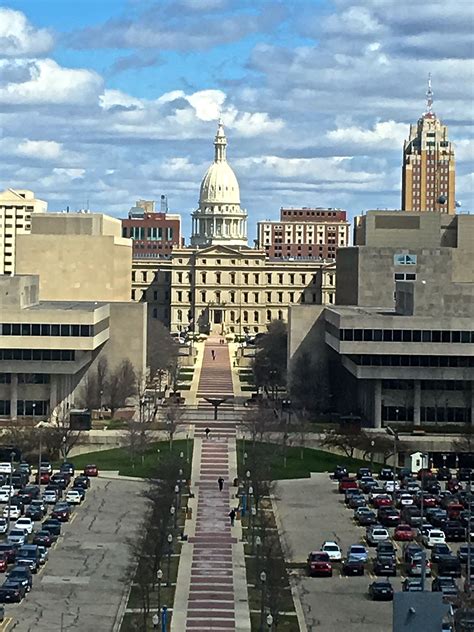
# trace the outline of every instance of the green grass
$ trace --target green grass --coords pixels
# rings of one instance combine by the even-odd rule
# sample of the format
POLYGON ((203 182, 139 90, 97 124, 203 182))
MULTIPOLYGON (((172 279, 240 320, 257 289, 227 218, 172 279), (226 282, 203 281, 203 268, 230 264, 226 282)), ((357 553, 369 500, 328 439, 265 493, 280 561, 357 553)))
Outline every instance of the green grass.
MULTIPOLYGON (((301 449, 297 447, 287 447, 286 468, 279 445, 268 443, 256 443, 257 457, 269 459, 272 473, 272 479, 277 480, 309 477, 312 472, 332 472, 337 464, 345 466, 353 473, 360 467, 370 465, 367 461, 347 457, 320 450, 308 448, 303 448, 303 459, 301 459, 301 449)), ((238 441, 238 471, 241 478, 245 476, 246 467, 242 462, 242 441, 238 441)), ((245 450, 249 456, 252 449, 252 443, 245 441, 245 450)), ((378 468, 374 464, 374 469, 378 468)))
POLYGON ((185 382, 192 381, 193 377, 193 374, 191 373, 187 373, 185 374, 180 374, 179 377, 179 382, 185 382))
POLYGON ((240 387, 240 388, 242 392, 254 392, 256 391, 256 387, 254 385, 252 386, 244 386, 246 385, 240 387))
MULTIPOLYGON (((118 470, 120 475, 129 476, 134 476, 146 478, 152 475, 156 464, 161 456, 169 454, 169 441, 152 443, 142 456, 136 456, 133 462, 129 450, 125 447, 117 448, 101 451, 97 451, 76 456, 69 459, 75 466, 77 470, 83 469, 85 465, 92 463, 96 464, 100 471, 114 471, 118 470)), ((180 454, 182 451, 184 455, 183 462, 184 477, 189 478, 190 474, 190 466, 192 459, 192 440, 189 441, 189 463, 186 463, 186 440, 173 440, 171 453, 176 460, 181 460, 180 454)))

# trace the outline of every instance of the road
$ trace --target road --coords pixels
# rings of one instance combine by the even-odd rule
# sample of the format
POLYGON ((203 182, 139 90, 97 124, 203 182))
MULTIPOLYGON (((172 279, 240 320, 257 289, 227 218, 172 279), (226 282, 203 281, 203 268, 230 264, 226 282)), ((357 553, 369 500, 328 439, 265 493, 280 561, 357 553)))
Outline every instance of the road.
POLYGON ((122 600, 127 588, 122 580, 128 564, 126 539, 135 533, 144 505, 144 500, 141 496, 142 484, 134 481, 110 480, 100 478, 93 479, 85 502, 76 509, 70 523, 63 526, 63 532, 56 545, 50 552, 49 560, 33 580, 33 589, 20 605, 6 605, 6 619, 0 632, 47 632, 60 631, 89 632, 93 630, 112 632, 122 600))

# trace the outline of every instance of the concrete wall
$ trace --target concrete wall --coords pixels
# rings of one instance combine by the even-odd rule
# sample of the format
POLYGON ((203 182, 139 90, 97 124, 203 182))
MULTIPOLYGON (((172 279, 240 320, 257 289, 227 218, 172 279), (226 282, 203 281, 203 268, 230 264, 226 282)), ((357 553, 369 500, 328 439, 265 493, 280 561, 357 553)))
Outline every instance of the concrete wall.
POLYGON ((110 336, 99 356, 107 358, 110 370, 114 368, 125 359, 129 359, 134 366, 137 375, 144 374, 146 367, 147 335, 147 307, 145 303, 110 303, 110 336))
POLYGON ((356 247, 340 248, 337 253, 336 264, 336 295, 335 300, 338 305, 359 305, 359 258, 360 248, 356 247))

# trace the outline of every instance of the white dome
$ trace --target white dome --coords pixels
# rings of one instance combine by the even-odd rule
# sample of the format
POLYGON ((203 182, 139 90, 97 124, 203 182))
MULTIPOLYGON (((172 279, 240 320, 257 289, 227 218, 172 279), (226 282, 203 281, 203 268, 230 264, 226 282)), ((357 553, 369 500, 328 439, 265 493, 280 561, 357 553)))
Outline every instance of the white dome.
POLYGON ((240 205, 240 194, 238 181, 232 169, 226 161, 214 162, 208 169, 202 181, 201 185, 199 201, 200 208, 202 209, 208 204, 216 204, 240 205))

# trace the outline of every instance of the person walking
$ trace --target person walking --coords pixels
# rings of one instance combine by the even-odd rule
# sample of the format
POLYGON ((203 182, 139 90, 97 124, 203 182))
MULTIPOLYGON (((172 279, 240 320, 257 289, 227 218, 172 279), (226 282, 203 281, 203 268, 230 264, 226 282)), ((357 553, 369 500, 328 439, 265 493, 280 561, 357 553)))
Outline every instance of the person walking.
POLYGON ((206 427, 205 431, 206 439, 209 439, 210 432, 210 428, 208 427, 206 427))
POLYGON ((233 528, 236 515, 235 509, 233 509, 229 512, 230 524, 233 528))
POLYGON ((215 350, 213 349, 212 348, 211 353, 212 359, 215 360, 216 356, 215 350))
POLYGON ((222 491, 223 491, 224 481, 225 480, 221 477, 218 478, 218 482, 219 490, 222 491))

